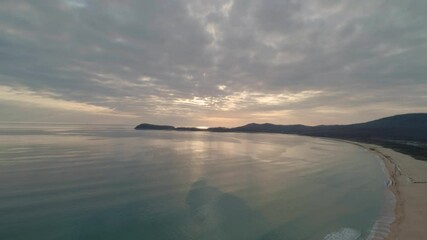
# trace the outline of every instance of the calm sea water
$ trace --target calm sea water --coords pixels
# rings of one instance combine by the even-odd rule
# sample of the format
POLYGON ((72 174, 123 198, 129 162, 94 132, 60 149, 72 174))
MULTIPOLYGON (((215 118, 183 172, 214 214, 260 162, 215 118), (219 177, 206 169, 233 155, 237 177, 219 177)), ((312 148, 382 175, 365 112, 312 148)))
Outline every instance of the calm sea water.
POLYGON ((330 140, 278 134, 265 134, 141 131, 132 130, 132 126, 36 125, 0 125, 0 240, 40 240, 59 239, 66 240, 127 239, 155 240, 160 239, 241 240, 270 240, 337 239, 344 240, 365 239, 381 210, 384 201, 385 177, 378 159, 370 153, 356 146, 330 140))

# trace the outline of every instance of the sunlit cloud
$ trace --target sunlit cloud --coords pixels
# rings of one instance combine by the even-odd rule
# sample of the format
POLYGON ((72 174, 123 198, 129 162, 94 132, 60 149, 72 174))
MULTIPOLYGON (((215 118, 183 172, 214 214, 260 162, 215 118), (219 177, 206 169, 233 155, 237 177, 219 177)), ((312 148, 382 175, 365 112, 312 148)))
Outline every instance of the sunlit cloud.
MULTIPOLYGON (((42 107, 75 113, 78 120, 82 113, 89 115, 92 111, 102 121, 108 118, 120 123, 123 119, 109 116, 127 115, 140 116, 142 121, 188 126, 201 126, 242 124, 248 121, 319 124, 356 122, 406 112, 424 111, 427 104, 427 69, 424 65, 427 60, 425 41, 426 6, 412 1, 363 0, 351 1, 310 0, 304 1, 209 0, 163 1, 130 0, 114 1, 62 0, 48 1, 21 0, 17 1, 0 1, 0 68, 1 104, 14 102, 6 108, 22 113, 26 113, 29 106, 42 107)), ((15 115, 24 122, 31 113, 15 115)))
POLYGON ((142 76, 139 78, 139 79, 144 82, 148 82, 153 80, 154 79, 148 76, 144 76, 146 75, 142 76))
POLYGON ((270 119, 280 117, 284 117, 288 116, 290 112, 293 112, 290 110, 282 110, 278 111, 274 111, 256 112, 252 113, 251 116, 256 118, 259 119, 270 119))
POLYGON ((313 97, 322 93, 322 91, 306 90, 307 91, 303 91, 295 93, 270 94, 255 94, 255 99, 259 104, 272 105, 279 105, 289 103, 293 103, 300 102, 313 97))
POLYGON ((219 85, 217 86, 219 90, 223 91, 228 87, 225 85, 219 85))
POLYGON ((234 0, 233 2, 232 0, 228 2, 223 4, 221 7, 221 11, 225 17, 229 17, 230 10, 231 10, 234 4, 234 0))
POLYGON ((0 86, 0 100, 5 101, 9 101, 13 103, 20 103, 31 106, 54 109, 89 113, 93 114, 108 115, 119 115, 122 117, 135 117, 135 115, 124 113, 122 113, 110 108, 86 103, 66 100, 60 99, 58 95, 50 92, 36 92, 23 88, 14 88, 7 86, 0 86))
MULTIPOLYGON (((249 91, 236 92, 229 95, 224 96, 210 97, 194 97, 190 99, 180 98, 175 99, 174 103, 178 105, 181 104, 192 106, 208 107, 213 110, 226 111, 230 111, 234 110, 245 109, 258 105, 270 106, 274 106, 290 104, 304 101, 308 99, 316 96, 322 93, 322 91, 306 90, 308 91, 303 91, 294 93, 290 92, 277 94, 268 94, 260 92, 247 92, 249 91)), ((219 90, 225 90, 225 86, 224 89, 219 90)))
POLYGON ((198 97, 194 97, 191 99, 185 99, 179 98, 174 101, 175 104, 195 105, 198 106, 208 106, 213 103, 214 99, 215 98, 209 98, 211 97, 205 98, 198 97))

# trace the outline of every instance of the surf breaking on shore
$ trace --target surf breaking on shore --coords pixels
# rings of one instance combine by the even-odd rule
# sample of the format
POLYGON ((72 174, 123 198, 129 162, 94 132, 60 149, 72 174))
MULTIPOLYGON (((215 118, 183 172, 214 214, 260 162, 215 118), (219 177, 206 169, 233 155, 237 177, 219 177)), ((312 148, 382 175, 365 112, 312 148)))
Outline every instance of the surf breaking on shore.
POLYGON ((409 240, 414 240, 423 239, 427 233, 425 226, 425 219, 427 219, 427 204, 424 200, 427 196, 427 186, 423 185, 427 183, 427 162, 418 160, 404 154, 399 153, 391 149, 381 147, 376 145, 349 141, 345 141, 359 146, 375 153, 378 157, 382 159, 383 166, 386 171, 389 178, 385 195, 385 204, 381 215, 375 223, 367 240, 377 240, 381 239, 390 240, 402 239, 409 240))

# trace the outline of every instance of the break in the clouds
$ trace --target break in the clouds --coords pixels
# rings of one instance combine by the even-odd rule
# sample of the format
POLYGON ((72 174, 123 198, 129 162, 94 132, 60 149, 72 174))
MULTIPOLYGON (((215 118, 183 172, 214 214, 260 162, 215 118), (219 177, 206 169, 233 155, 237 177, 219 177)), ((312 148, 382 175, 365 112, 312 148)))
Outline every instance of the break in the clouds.
POLYGON ((409 112, 425 112, 427 104, 427 0, 364 0, 356 1, 310 0, 305 1, 289 0, 172 0, 168 1, 148 0, 40 0, 36 1, 2 0, 0 7, 0 121, 80 121, 133 123, 150 122, 180 125, 228 126, 251 122, 298 123, 312 124, 357 122, 383 116, 409 112))

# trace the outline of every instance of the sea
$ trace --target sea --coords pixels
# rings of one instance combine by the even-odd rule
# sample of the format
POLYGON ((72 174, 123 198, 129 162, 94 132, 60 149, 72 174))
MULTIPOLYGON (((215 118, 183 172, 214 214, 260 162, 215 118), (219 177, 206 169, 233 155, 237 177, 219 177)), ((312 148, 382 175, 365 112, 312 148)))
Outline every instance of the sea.
POLYGON ((388 179, 380 159, 371 152, 355 145, 335 140, 282 134, 189 132, 134 130, 133 126, 111 125, 31 124, 7 123, 0 125, 0 240, 9 240, 189 240, 360 240, 369 239, 375 223, 383 215, 388 179))

